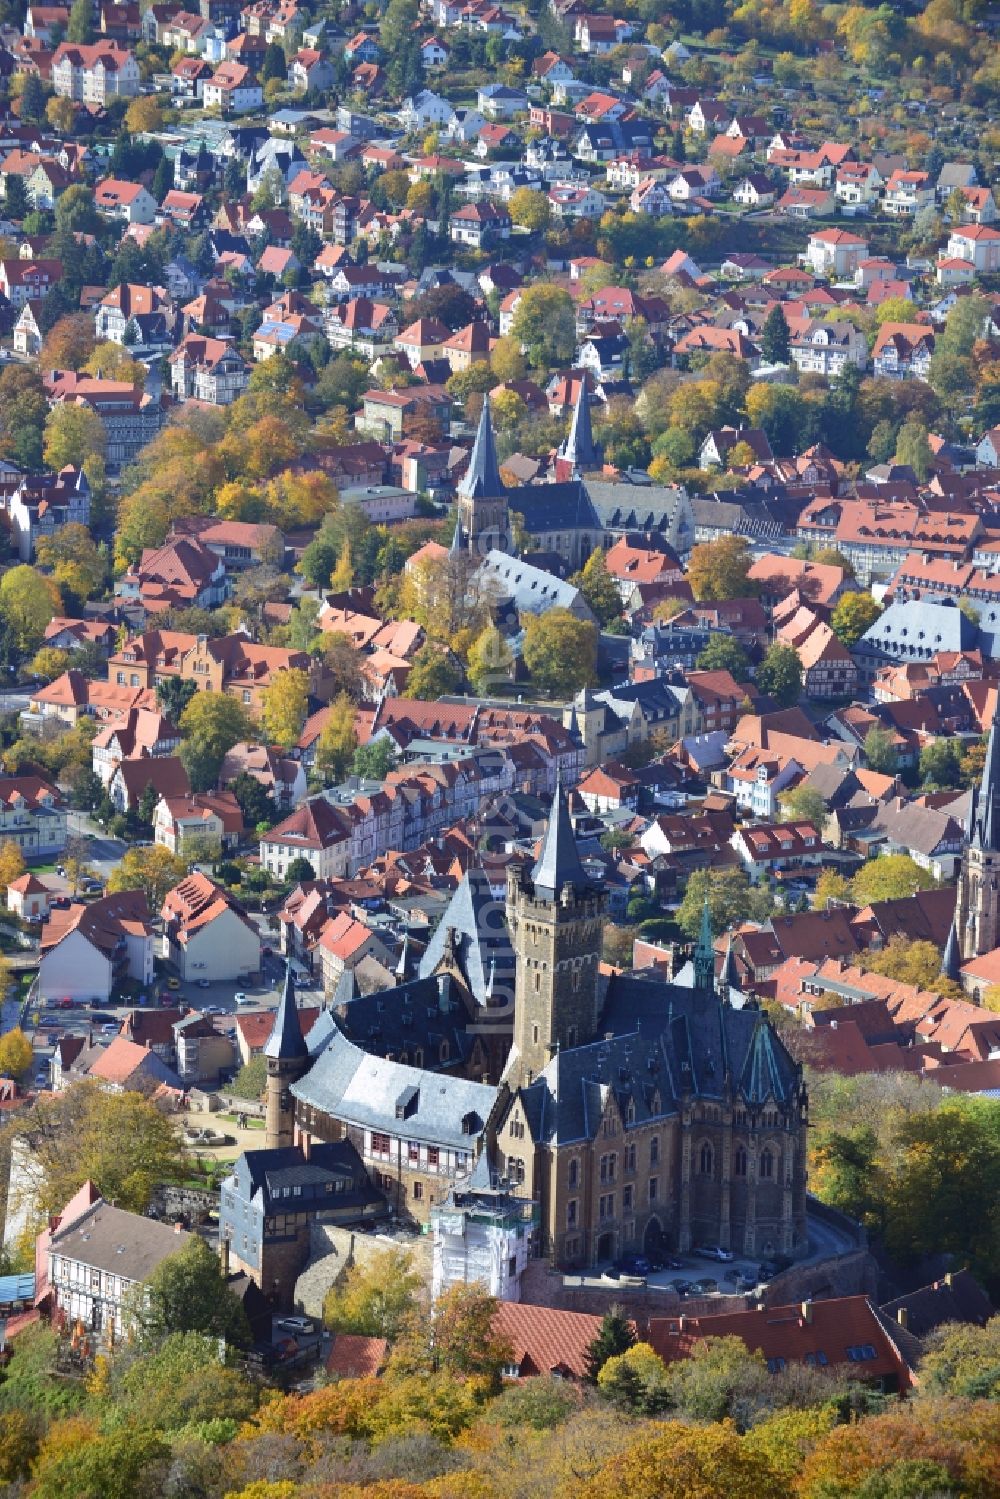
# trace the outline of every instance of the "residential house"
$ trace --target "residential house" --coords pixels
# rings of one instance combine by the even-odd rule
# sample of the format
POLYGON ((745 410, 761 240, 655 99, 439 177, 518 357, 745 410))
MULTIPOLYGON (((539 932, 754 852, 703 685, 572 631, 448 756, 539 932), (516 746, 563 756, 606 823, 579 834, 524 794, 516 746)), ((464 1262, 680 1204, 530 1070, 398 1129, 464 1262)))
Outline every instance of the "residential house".
POLYGON ((7 514, 11 535, 21 562, 31 562, 39 539, 52 536, 64 526, 71 523, 89 527, 91 490, 83 470, 66 467, 59 474, 25 475, 7 501, 7 514))
POLYGON ((869 251, 869 242, 861 236, 845 229, 824 229, 810 234, 803 262, 809 265, 817 276, 829 276, 845 278, 853 275, 860 260, 867 258, 869 251))
POLYGON ((138 890, 103 896, 87 905, 74 903, 67 909, 54 909, 40 935, 38 993, 41 1000, 66 997, 88 1002, 106 1004, 126 980, 133 979, 141 986, 149 986, 153 980, 153 930, 145 895, 138 890))
POLYGON ((948 258, 968 262, 978 274, 992 274, 1000 270, 1000 230, 987 223, 965 225, 954 228, 949 237, 945 253, 948 258))
POLYGON ((105 106, 113 98, 134 98, 140 91, 140 74, 138 65, 132 52, 112 41, 103 41, 88 45, 61 42, 52 57, 50 78, 55 94, 85 105, 105 106))
POLYGON ((65 846, 67 834, 67 815, 64 800, 56 786, 35 775, 0 776, 0 840, 15 843, 26 859, 45 859, 61 852, 65 846))
POLYGON ((213 982, 237 981, 259 973, 261 965, 261 940, 260 933, 236 898, 205 875, 196 871, 166 894, 160 915, 163 926, 162 957, 174 965, 183 983, 206 979, 213 982))
POLYGON ((223 850, 236 844, 243 829, 243 819, 237 800, 230 791, 161 796, 154 813, 153 822, 155 843, 166 848, 176 856, 197 859, 217 858, 223 850))
POLYGON ((245 361, 233 345, 218 339, 189 333, 169 358, 173 394, 180 400, 194 399, 216 406, 225 406, 233 403, 247 388, 249 376, 245 361))
POLYGON ((157 210, 157 202, 142 184, 111 178, 105 178, 97 183, 94 190, 94 205, 105 217, 128 224, 153 224, 157 210))

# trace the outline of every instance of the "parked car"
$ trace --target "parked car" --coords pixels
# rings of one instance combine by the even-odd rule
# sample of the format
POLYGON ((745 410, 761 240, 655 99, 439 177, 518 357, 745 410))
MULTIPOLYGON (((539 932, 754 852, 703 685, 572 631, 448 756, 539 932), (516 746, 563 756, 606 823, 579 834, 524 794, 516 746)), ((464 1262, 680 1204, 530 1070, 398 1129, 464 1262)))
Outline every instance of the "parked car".
POLYGON ((240 991, 235 994, 235 1003, 239 1006, 249 1005, 255 1003, 246 993, 240 991))
POLYGON ((309 1318, 302 1316, 287 1316, 278 1319, 277 1325, 290 1332, 303 1334, 315 1331, 315 1325, 309 1318))
POLYGON ((207 1015, 221 1016, 227 1013, 223 1007, 216 1005, 211 1005, 206 1007, 203 1013, 207 1015))
POLYGON ((36 1073, 34 1081, 36 1086, 47 1086, 49 1082, 49 1075, 47 1070, 40 1070, 36 1073))
POLYGON ((717 1245, 702 1245, 697 1248, 696 1253, 703 1257, 725 1263, 732 1262, 735 1258, 734 1252, 717 1245))
POLYGON ((197 980, 197 986, 202 989, 208 989, 210 986, 210 980, 204 977, 197 980))
POLYGON ((694 1294, 704 1295, 713 1294, 718 1291, 718 1284, 716 1280, 712 1278, 702 1278, 694 1283, 693 1288, 694 1294))
POLYGON ((64 1009, 70 1009, 75 1007, 75 1000, 67 996, 60 998, 57 1002, 57 1007, 64 1009))
POLYGON ((115 1020, 114 1015, 109 1012, 94 1010, 90 1018, 95 1022, 111 1022, 115 1020))
POLYGON ((105 1023, 101 1028, 102 1035, 111 1036, 117 1036, 121 1026, 116 1022, 105 1023))
POLYGON ((635 1276, 644 1276, 649 1274, 652 1269, 651 1261, 644 1255, 633 1253, 628 1253, 615 1262, 615 1267, 620 1273, 635 1276))
POLYGON ((50 1015, 45 1015, 40 1018, 37 1026, 41 1029, 46 1029, 61 1028, 64 1022, 61 1017, 50 1015))
POLYGON ((171 990, 179 990, 181 986, 181 982, 179 978, 171 976, 167 981, 167 987, 171 990))
POLYGON ((689 1295, 694 1289, 694 1283, 684 1279, 676 1279, 670 1282, 671 1287, 681 1296, 689 1295))

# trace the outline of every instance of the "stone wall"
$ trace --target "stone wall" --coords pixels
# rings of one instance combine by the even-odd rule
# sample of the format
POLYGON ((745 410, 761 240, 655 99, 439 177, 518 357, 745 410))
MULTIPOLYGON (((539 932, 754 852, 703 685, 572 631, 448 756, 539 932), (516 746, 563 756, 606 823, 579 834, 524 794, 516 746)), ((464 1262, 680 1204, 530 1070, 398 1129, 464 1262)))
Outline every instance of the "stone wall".
POLYGON ((219 1206, 219 1193, 201 1189, 194 1189, 168 1185, 160 1185, 153 1190, 151 1205, 166 1220, 181 1218, 189 1220, 192 1224, 204 1222, 219 1206))
POLYGON ((389 1248, 405 1248, 413 1257, 415 1268, 423 1284, 430 1286, 432 1241, 430 1235, 409 1235, 368 1234, 333 1225, 314 1222, 311 1226, 309 1262, 298 1278, 295 1287, 295 1302, 305 1315, 319 1318, 326 1294, 351 1263, 365 1264, 377 1254, 389 1248))

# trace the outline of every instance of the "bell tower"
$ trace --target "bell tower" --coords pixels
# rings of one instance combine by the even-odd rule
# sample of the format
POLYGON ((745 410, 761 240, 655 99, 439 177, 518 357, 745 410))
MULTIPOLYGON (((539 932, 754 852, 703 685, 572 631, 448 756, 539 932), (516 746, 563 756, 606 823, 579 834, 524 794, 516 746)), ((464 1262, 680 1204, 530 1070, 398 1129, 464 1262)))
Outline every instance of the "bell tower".
POLYGON ((512 546, 510 515, 506 494, 499 470, 488 395, 486 394, 468 467, 457 487, 458 526, 470 554, 476 558, 483 558, 493 549, 510 553, 512 546))
POLYGON ((991 951, 1000 945, 1000 731, 995 717, 989 737, 981 786, 973 793, 968 840, 964 849, 957 891, 954 925, 963 960, 967 960, 991 951))
POLYGON ((597 1034, 599 1015, 598 973, 606 902, 605 892, 588 878, 581 862, 561 785, 558 779, 540 855, 529 872, 523 867, 508 872, 507 917, 515 958, 514 1042, 505 1074, 512 1087, 528 1085, 557 1051, 592 1042, 597 1034))
POLYGON ((284 986, 271 1033, 262 1051, 267 1061, 265 1132, 265 1148, 276 1149, 294 1144, 294 1103, 290 1090, 292 1084, 302 1077, 309 1064, 309 1054, 303 1035, 295 999, 290 963, 287 967, 284 986))

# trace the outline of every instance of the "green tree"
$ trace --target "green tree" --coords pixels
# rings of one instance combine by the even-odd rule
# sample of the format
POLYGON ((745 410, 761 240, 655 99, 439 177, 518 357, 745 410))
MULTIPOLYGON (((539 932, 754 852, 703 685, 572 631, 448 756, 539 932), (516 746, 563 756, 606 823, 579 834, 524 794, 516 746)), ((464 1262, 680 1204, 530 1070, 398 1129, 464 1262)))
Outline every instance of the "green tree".
POLYGON ((423 1285, 422 1278, 415 1268, 412 1256, 405 1248, 391 1247, 374 1253, 349 1266, 327 1295, 323 1307, 323 1324, 332 1331, 394 1340, 407 1330, 418 1308, 418 1298, 423 1285))
POLYGON ((602 1393, 616 1405, 629 1412, 646 1415, 655 1415, 666 1409, 668 1402, 666 1379, 666 1365, 648 1344, 641 1343, 607 1360, 600 1371, 597 1382, 602 1393))
POLYGON ((66 38, 69 42, 80 44, 90 44, 93 40, 93 12, 89 0, 74 0, 70 10, 67 27, 66 38))
POLYGON ((689 877, 684 897, 677 913, 677 923, 690 939, 694 939, 699 935, 706 896, 709 905, 713 934, 718 935, 735 927, 750 917, 752 908, 752 895, 749 878, 742 869, 698 870, 689 877))
MULTIPOLYGON (((235 1425, 251 1418, 259 1400, 251 1380, 221 1360, 217 1338, 192 1331, 172 1332, 149 1351, 132 1360, 124 1359, 111 1369, 111 1403, 102 1423, 111 1431, 152 1429, 164 1433, 177 1432, 215 1422, 228 1422, 230 1432, 235 1425)), ((179 1310, 187 1302, 189 1309, 193 1302, 186 1294, 178 1303, 179 1310)), ((211 1312, 197 1299, 205 1316, 211 1312)))
POLYGON ((869 592, 851 591, 843 595, 834 608, 830 621, 833 632, 849 651, 855 645, 880 616, 882 608, 869 592))
POLYGON ((874 725, 867 733, 864 743, 864 753, 869 768, 882 774, 895 775, 898 767, 898 758, 895 746, 895 737, 890 730, 874 725))
POLYGON ((921 1393, 929 1396, 942 1395, 969 1399, 1000 1399, 1000 1317, 992 1317, 983 1328, 970 1324, 946 1324, 934 1330, 926 1340, 919 1368, 921 1393))
POLYGON ((799 657, 793 647, 776 641, 769 649, 763 661, 757 670, 757 682, 759 687, 776 701, 780 707, 789 707, 800 699, 802 688, 802 672, 799 657))
POLYGON ((523 616, 525 635, 522 653, 524 662, 536 684, 553 694, 571 694, 596 681, 597 631, 595 624, 577 619, 568 609, 553 608, 543 614, 523 616))
POLYGON ((181 1250, 161 1261, 146 1281, 136 1299, 134 1311, 143 1339, 156 1344, 170 1334, 195 1333, 214 1338, 225 1338, 228 1343, 244 1346, 250 1341, 250 1329, 243 1306, 226 1282, 219 1258, 199 1235, 193 1234, 181 1250))
POLYGON ((512 321, 512 334, 526 349, 529 361, 535 368, 545 368, 571 360, 576 349, 576 312, 571 298, 565 289, 543 282, 537 282, 522 291, 512 321))
POLYGON ((736 681, 745 681, 749 674, 749 660, 745 650, 733 637, 716 632, 697 658, 696 665, 699 670, 725 670, 730 672, 736 681))
POLYGON ((963 745, 960 740, 939 738, 930 741, 922 748, 919 761, 921 777, 925 785, 941 788, 957 787, 961 781, 961 770, 963 755, 963 745))
POLYGON ((489 622, 470 647, 468 662, 468 674, 477 695, 481 697, 504 688, 509 684, 513 655, 497 625, 489 622))
POLYGON ((167 893, 188 874, 186 859, 174 855, 163 845, 154 845, 146 848, 137 846, 127 849, 120 862, 111 872, 108 882, 108 893, 137 890, 145 893, 151 913, 158 915, 167 893))
POLYGON ((588 1347, 585 1357, 586 1377, 593 1383, 598 1382, 599 1376, 608 1360, 620 1356, 636 1345, 637 1339, 634 1325, 620 1306, 612 1305, 604 1315, 599 1330, 588 1347))
POLYGON ((11 626, 19 648, 25 655, 33 654, 42 641, 45 629, 62 604, 53 580, 41 575, 35 568, 23 563, 12 568, 0 577, 0 611, 11 626))
POLYGON ((179 724, 184 740, 180 753, 195 789, 205 790, 215 785, 224 756, 236 743, 254 738, 254 725, 243 705, 230 695, 204 690, 194 695, 181 714, 179 724))
POLYGON ((288 882, 294 884, 315 881, 316 873, 313 865, 307 858, 300 856, 290 862, 286 871, 286 878, 288 882))
POLYGON ((922 484, 930 475, 933 465, 933 455, 930 448, 928 430, 924 423, 911 416, 900 429, 897 437, 895 463, 909 466, 922 484))
POLYGON ((780 303, 775 303, 765 320, 761 333, 760 351, 763 362, 767 364, 787 364, 790 359, 790 332, 783 308, 780 303))
POLYGON ((354 753, 351 768, 354 774, 365 779, 384 781, 397 764, 396 750, 392 741, 386 737, 379 737, 357 747, 354 753))
POLYGON ((67 465, 82 469, 93 458, 105 458, 107 439, 104 424, 99 414, 89 406, 62 402, 53 407, 46 420, 44 435, 44 461, 57 472, 67 465))
MULTIPOLYGON (((0 447, 5 455, 31 471, 42 467, 42 437, 49 409, 45 390, 37 371, 21 365, 7 365, 0 373, 0 447)), ((13 183, 21 183, 21 178, 11 177, 7 179, 7 199, 4 210, 11 215, 10 196, 13 183)))
POLYGON ((608 571, 604 550, 598 547, 589 557, 581 572, 573 576, 570 581, 578 587, 601 625, 609 625, 612 620, 622 617, 622 598, 617 582, 608 571))
POLYGON ((158 706, 163 714, 175 725, 179 725, 184 710, 197 692, 197 682, 177 676, 170 676, 163 679, 156 684, 156 697, 158 706))
POLYGON ((434 642, 428 641, 417 651, 412 660, 410 673, 407 679, 407 694, 413 698, 429 700, 436 700, 447 694, 457 691, 463 680, 463 672, 449 652, 434 642))
POLYGON ((803 782, 780 795, 780 809, 782 817, 788 820, 811 822, 822 832, 827 816, 827 806, 821 792, 803 782))
POLYGON ((932 888, 936 883, 932 874, 917 864, 908 854, 891 854, 878 857, 868 861, 852 880, 852 895, 857 905, 866 905, 877 901, 899 899, 913 894, 918 890, 932 888))
POLYGON ((231 780, 229 787, 240 806, 245 827, 256 828, 262 824, 272 825, 277 819, 277 808, 273 797, 263 784, 252 775, 244 771, 231 780))
POLYGON ((229 1091, 236 1097, 253 1101, 260 1100, 264 1094, 267 1078, 267 1059, 261 1052, 245 1063, 230 1085, 229 1091))

